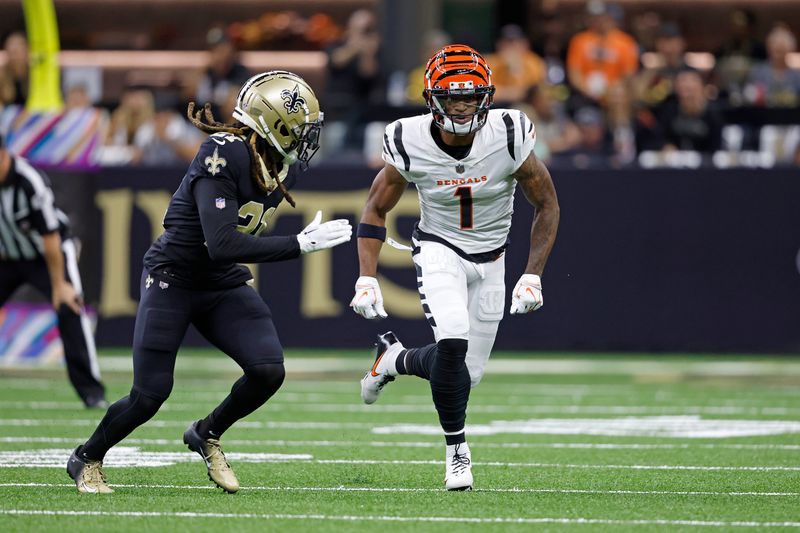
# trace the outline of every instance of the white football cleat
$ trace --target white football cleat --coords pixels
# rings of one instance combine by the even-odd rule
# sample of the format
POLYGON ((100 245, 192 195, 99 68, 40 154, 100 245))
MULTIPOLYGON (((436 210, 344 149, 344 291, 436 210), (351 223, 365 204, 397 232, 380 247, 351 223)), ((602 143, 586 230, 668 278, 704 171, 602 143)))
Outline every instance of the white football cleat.
POLYGON ((472 490, 473 484, 473 476, 471 470, 471 455, 469 447, 465 441, 464 443, 447 446, 446 457, 446 463, 445 486, 448 491, 468 491, 472 490))
POLYGON ((395 380, 397 373, 395 364, 398 356, 405 348, 393 332, 390 331, 383 334, 379 335, 376 345, 376 356, 374 364, 361 381, 361 397, 365 404, 372 404, 377 400, 384 386, 388 383, 395 380))

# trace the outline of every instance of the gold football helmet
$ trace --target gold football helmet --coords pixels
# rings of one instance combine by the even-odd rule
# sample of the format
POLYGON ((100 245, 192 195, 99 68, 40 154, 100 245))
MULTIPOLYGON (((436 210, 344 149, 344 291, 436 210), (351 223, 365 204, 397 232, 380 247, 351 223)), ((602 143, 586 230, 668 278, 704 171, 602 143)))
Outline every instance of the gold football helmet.
POLYGON ((319 103, 313 91, 301 77, 290 72, 277 70, 262 73, 251 77, 242 87, 237 98, 233 117, 253 130, 281 154, 284 163, 291 164, 298 161, 306 165, 319 148, 319 139, 323 122, 323 114, 319 108, 319 103))

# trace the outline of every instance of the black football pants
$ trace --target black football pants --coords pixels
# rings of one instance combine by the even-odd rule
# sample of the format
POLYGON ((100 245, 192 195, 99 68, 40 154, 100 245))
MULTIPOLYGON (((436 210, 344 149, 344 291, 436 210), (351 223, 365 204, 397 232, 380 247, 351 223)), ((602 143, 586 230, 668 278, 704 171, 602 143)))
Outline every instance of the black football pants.
POLYGON ((201 421, 199 432, 207 438, 217 438, 237 420, 249 414, 262 405, 277 391, 284 379, 283 352, 268 306, 254 289, 246 285, 220 290, 196 290, 174 286, 166 279, 143 272, 140 288, 141 296, 135 324, 133 354, 134 378, 130 395, 112 404, 95 432, 83 447, 84 457, 98 461, 114 445, 155 415, 172 390, 176 355, 189 325, 193 324, 206 339, 233 359, 243 370, 243 375, 234 385, 230 393, 214 411, 201 421))

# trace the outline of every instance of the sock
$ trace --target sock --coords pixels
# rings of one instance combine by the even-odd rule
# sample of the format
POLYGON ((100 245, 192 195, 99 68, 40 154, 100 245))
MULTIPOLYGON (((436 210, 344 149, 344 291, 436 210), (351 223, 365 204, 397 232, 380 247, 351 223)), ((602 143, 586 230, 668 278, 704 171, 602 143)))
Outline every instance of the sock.
POLYGON ((433 401, 439 415, 440 424, 445 433, 457 433, 464 430, 467 404, 471 387, 470 375, 465 362, 468 345, 468 341, 464 339, 442 339, 437 344, 437 354, 431 367, 430 380, 433 401))
POLYGON ((82 448, 80 454, 86 460, 102 460, 109 449, 125 438, 138 427, 154 416, 162 404, 164 400, 146 396, 133 388, 129 395, 112 404, 92 435, 82 448))
POLYGON ((264 404, 281 386, 285 377, 285 370, 282 362, 272 364, 258 364, 246 368, 245 373, 233 386, 230 393, 215 410, 197 424, 197 432, 205 439, 217 439, 238 420, 250 414, 264 404))
POLYGON ((460 432, 454 433, 446 433, 444 434, 447 446, 452 446, 457 444, 466 443, 465 432, 466 431, 462 430, 460 432))
POLYGON ((406 350, 405 355, 398 358, 396 365, 397 371, 401 374, 414 375, 430 381, 431 370, 437 353, 438 348, 437 344, 430 344, 419 348, 413 348, 406 350), (402 368, 399 366, 402 359, 402 368))

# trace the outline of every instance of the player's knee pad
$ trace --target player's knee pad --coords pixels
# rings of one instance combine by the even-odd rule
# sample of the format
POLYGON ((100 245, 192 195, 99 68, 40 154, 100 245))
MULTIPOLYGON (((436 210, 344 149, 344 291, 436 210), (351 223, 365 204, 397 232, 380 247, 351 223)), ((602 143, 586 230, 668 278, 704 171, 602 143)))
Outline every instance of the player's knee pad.
POLYGON ((449 369, 455 369, 459 368, 463 365, 466 358, 468 343, 467 339, 451 338, 442 339, 437 342, 437 358, 440 365, 449 369))
POLYGON ((245 374, 249 381, 253 381, 259 384, 266 391, 273 393, 279 389, 285 378, 285 366, 281 363, 263 363, 249 366, 244 369, 245 374))

